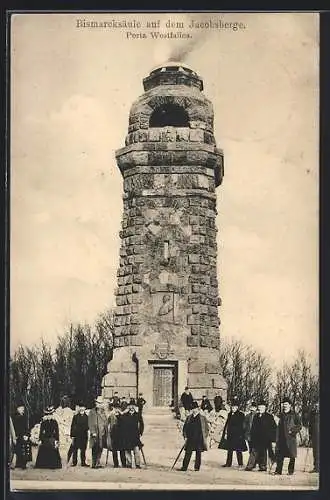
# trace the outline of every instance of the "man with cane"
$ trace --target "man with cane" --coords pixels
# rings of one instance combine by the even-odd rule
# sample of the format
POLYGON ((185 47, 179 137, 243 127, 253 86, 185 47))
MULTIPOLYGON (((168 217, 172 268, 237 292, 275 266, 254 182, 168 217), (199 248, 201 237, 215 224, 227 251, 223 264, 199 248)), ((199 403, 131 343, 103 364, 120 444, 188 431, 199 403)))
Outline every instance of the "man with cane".
POLYGON ((206 417, 200 413, 200 410, 197 401, 192 401, 192 413, 187 418, 183 427, 183 435, 186 440, 181 452, 185 448, 185 454, 180 471, 187 471, 192 454, 195 450, 195 459, 194 470, 199 472, 201 465, 201 453, 207 449, 208 423, 206 417))

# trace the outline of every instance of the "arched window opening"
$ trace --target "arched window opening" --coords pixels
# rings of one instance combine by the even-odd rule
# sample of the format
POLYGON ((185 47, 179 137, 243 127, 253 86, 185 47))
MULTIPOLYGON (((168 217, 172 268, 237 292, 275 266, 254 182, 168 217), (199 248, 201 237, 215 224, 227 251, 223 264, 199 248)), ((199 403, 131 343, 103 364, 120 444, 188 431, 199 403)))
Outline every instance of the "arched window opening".
POLYGON ((182 127, 189 127, 189 118, 187 113, 184 108, 178 105, 174 104, 165 104, 156 108, 153 112, 150 117, 149 123, 149 127, 163 127, 167 126, 182 127))

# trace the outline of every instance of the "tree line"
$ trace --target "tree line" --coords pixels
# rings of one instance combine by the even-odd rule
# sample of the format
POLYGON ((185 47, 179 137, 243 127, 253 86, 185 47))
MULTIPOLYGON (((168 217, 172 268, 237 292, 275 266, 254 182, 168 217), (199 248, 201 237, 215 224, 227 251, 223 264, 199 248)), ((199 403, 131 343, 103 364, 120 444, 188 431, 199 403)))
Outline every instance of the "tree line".
POLYGON ((26 408, 30 426, 38 422, 43 414, 43 410, 50 404, 74 407, 75 403, 81 400, 89 407, 93 404, 95 396, 101 393, 102 387, 102 379, 106 372, 107 364, 112 357, 113 347, 113 332, 114 320, 112 311, 108 310, 98 316, 94 324, 70 324, 68 329, 63 334, 58 336, 54 347, 52 347, 42 339, 39 344, 35 344, 31 347, 20 345, 11 357, 9 369, 10 401, 10 411, 13 413, 18 403, 23 402, 26 408))
MULTIPOLYGON (((113 342, 114 315, 112 310, 108 310, 98 316, 94 324, 71 324, 63 334, 58 336, 54 348, 43 340, 30 347, 19 345, 10 360, 10 411, 13 412, 19 402, 24 402, 31 426, 40 420, 45 407, 51 404, 74 407, 77 401, 82 400, 89 408, 93 403, 95 395, 101 394, 102 380, 107 370, 107 363, 112 359, 113 342)), ((319 378, 306 352, 300 350, 292 362, 283 364, 280 368, 274 368, 273 361, 251 346, 238 339, 222 339, 220 358, 220 363, 223 375, 228 385, 228 401, 235 395, 243 406, 250 399, 265 398, 269 403, 270 410, 276 414, 280 412, 280 402, 283 396, 290 397, 296 409, 302 417, 303 425, 307 424, 310 408, 318 398, 319 388, 319 378)))

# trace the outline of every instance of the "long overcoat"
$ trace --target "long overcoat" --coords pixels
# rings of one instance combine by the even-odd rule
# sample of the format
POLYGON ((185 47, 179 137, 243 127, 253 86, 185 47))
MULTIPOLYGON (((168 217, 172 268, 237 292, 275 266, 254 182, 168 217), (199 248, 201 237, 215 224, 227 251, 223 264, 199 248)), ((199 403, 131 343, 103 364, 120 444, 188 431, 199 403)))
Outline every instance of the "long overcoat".
POLYGON ((30 431, 28 427, 28 422, 26 414, 15 414, 13 418, 13 424, 16 436, 16 442, 15 451, 18 457, 24 458, 28 461, 32 461, 32 453, 30 437, 30 431), (23 436, 27 437, 26 441, 23 436))
MULTIPOLYGON (((247 451, 247 447, 245 439, 245 435, 244 422, 245 417, 244 413, 240 411, 236 411, 235 413, 231 412, 228 414, 227 421, 224 428, 223 435, 225 437, 227 437, 226 449, 230 451, 240 451, 242 452, 247 451)), ((221 443, 220 441, 219 447, 221 447, 221 443)))
POLYGON ((251 430, 254 417, 255 416, 255 412, 250 411, 245 415, 244 422, 244 427, 245 439, 249 442, 251 439, 251 430))
POLYGON ((108 417, 107 440, 107 449, 110 451, 119 451, 124 450, 123 446, 122 433, 122 414, 116 414, 115 412, 111 412, 108 417))
POLYGON ((273 416, 270 413, 266 412, 260 415, 255 413, 252 423, 250 435, 251 443, 253 448, 267 448, 271 443, 276 441, 276 434, 277 428, 276 423, 273 416))
POLYGON ((121 445, 124 450, 131 450, 137 447, 141 448, 142 446, 140 439, 144 431, 144 422, 141 414, 136 412, 132 413, 127 411, 120 416, 120 427, 121 445))
POLYGON ((201 451, 205 451, 208 449, 207 444, 207 440, 209 429, 208 422, 205 416, 199 413, 195 418, 193 414, 188 415, 184 424, 183 429, 183 436, 186 440, 185 449, 188 449, 201 451), (195 419, 198 419, 199 417, 201 426, 200 425, 201 435, 196 437, 194 434, 193 428, 195 424, 195 419))
POLYGON ((107 447, 107 430, 108 424, 106 415, 104 411, 99 409, 94 408, 89 411, 88 418, 88 423, 90 434, 89 444, 90 448, 92 448, 97 445, 102 449, 107 447), (92 435, 96 433, 96 436, 92 435))
POLYGON ((281 413, 277 429, 276 446, 276 453, 282 456, 286 457, 295 458, 297 455, 297 441, 296 437, 298 433, 301 429, 301 421, 299 417, 295 412, 291 410, 287 413, 281 413))

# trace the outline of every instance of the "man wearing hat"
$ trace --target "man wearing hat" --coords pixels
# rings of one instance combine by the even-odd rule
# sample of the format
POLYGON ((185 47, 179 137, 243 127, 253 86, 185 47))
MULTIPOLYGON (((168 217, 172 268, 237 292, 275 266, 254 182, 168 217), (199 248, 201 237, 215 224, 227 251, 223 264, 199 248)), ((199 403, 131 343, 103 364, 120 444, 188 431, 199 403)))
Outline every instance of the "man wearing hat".
POLYGON ((184 391, 181 396, 180 401, 186 413, 186 414, 192 409, 193 397, 190 391, 188 386, 186 386, 184 391))
POLYGON ((259 465, 259 471, 267 471, 267 451, 276 440, 276 424, 273 416, 266 411, 266 403, 262 398, 258 402, 257 411, 254 416, 253 419, 250 432, 250 453, 248 462, 245 470, 251 472, 258 462, 259 465))
POLYGON ((213 408, 210 402, 210 401, 206 395, 204 395, 202 396, 201 409, 203 411, 212 412, 213 408))
POLYGON ((244 422, 245 439, 248 442, 249 450, 251 450, 251 430, 253 419, 255 415, 257 408, 256 402, 251 400, 247 402, 247 404, 244 422))
POLYGON ((82 467, 89 467, 86 463, 86 451, 88 436, 88 431, 89 427, 88 422, 88 417, 86 413, 86 407, 81 401, 78 406, 78 412, 73 415, 70 432, 70 436, 72 440, 72 466, 77 466, 78 450, 80 450, 80 454, 81 464, 82 467))
POLYGON ((92 451, 92 468, 102 468, 100 462, 103 449, 107 447, 107 418, 103 407, 104 403, 102 396, 98 396, 95 400, 95 407, 91 409, 88 415, 88 425, 90 433, 90 440, 89 444, 92 451))
POLYGON ((27 418, 25 413, 25 409, 24 405, 20 403, 17 407, 16 413, 12 420, 16 437, 16 444, 15 448, 16 456, 16 467, 19 468, 26 469, 26 466, 29 461, 32 461, 32 457, 30 437, 30 431, 28 427, 28 423, 27 418))
POLYGON ((200 413, 197 401, 193 401, 191 406, 192 411, 190 415, 187 417, 183 427, 183 436, 186 440, 185 445, 185 454, 182 466, 180 470, 185 472, 188 468, 193 451, 195 451, 195 459, 194 470, 199 472, 201 465, 201 453, 207 449, 208 423, 206 417, 200 413))
POLYGON ((138 397, 137 400, 137 405, 139 413, 142 414, 143 410, 144 405, 145 407, 146 401, 143 396, 143 394, 144 393, 140 392, 138 397))
POLYGON ((289 457, 288 474, 291 475, 294 473, 295 461, 297 454, 297 441, 296 437, 301 429, 301 421, 299 417, 292 408, 292 404, 289 398, 284 398, 282 402, 282 411, 280 415, 277 431, 276 448, 276 456, 277 466, 274 474, 281 475, 282 473, 284 458, 289 457))
POLYGON ((121 421, 122 435, 122 446, 125 451, 126 463, 126 468, 132 468, 132 453, 134 456, 135 464, 136 468, 141 468, 140 448, 143 446, 139 438, 143 435, 144 429, 144 424, 142 416, 138 411, 137 405, 134 399, 130 399, 127 410, 122 413, 121 421))
POLYGON ((113 407, 114 408, 119 408, 120 406, 120 398, 118 392, 116 392, 118 391, 114 392, 113 397, 111 399, 111 404, 113 407))
POLYGON ((114 468, 118 468, 119 466, 118 451, 119 453, 122 467, 126 467, 126 460, 125 451, 123 445, 123 441, 122 434, 123 436, 122 423, 122 414, 121 409, 117 406, 118 407, 111 406, 109 415, 108 416, 107 443, 107 450, 112 452, 113 464, 114 468))
POLYGON ((219 448, 223 448, 222 442, 226 440, 227 457, 226 462, 222 467, 231 467, 232 465, 233 452, 236 451, 236 455, 239 468, 242 469, 243 465, 243 456, 242 452, 247 451, 247 447, 245 439, 244 428, 244 420, 245 416, 243 412, 239 410, 239 402, 237 398, 233 398, 231 406, 219 445, 219 448))
POLYGON ((214 408, 217 413, 222 409, 223 409, 223 399, 220 394, 216 394, 216 396, 214 398, 214 408))

